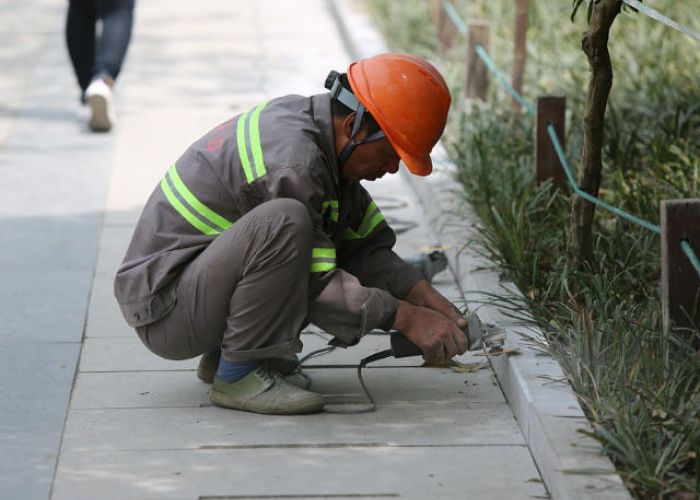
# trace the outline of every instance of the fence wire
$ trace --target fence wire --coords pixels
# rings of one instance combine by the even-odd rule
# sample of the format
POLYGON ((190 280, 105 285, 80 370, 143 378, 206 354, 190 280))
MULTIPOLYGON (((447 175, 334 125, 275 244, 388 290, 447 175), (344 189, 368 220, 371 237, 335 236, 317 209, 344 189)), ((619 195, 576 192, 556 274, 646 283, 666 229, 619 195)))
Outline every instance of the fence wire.
POLYGON ((683 33, 695 39, 696 41, 700 41, 700 33, 684 26, 683 26, 667 17, 654 9, 647 6, 637 0, 623 0, 624 3, 648 16, 649 17, 683 33))
POLYGON ((445 12, 450 18, 452 22, 461 34, 466 37, 468 32, 467 27, 454 6, 449 0, 445 0, 443 3, 443 8, 445 12))
POLYGON ((488 55, 482 45, 478 44, 475 47, 476 53, 484 63, 500 82, 502 87, 510 93, 514 99, 516 99, 527 111, 529 113, 533 115, 535 114, 535 109, 531 103, 524 99, 524 97, 517 92, 508 81, 507 76, 500 71, 495 65, 492 59, 488 55))
POLYGON ((695 269, 700 276, 700 261, 693 251, 688 241, 683 239, 681 242, 681 247, 695 269))

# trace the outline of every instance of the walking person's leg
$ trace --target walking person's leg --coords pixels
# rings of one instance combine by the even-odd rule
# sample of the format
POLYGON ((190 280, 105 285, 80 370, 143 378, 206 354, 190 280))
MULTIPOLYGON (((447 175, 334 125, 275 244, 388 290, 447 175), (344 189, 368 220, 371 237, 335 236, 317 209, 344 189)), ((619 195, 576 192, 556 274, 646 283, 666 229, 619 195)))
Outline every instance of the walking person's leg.
POLYGON ((65 32, 68 51, 81 91, 81 99, 84 99, 84 94, 92 79, 95 60, 95 52, 96 10, 94 0, 69 0, 65 32))
POLYGON ((97 12, 98 18, 102 20, 102 30, 97 49, 93 78, 100 77, 108 79, 112 82, 116 81, 125 58, 131 37, 133 22, 134 0, 98 0, 98 8, 97 12))
POLYGON ((98 132, 109 131, 116 121, 113 99, 113 88, 120 71, 130 42, 133 23, 134 0, 96 0, 97 17, 101 20, 101 31, 97 44, 91 82, 85 93, 86 97, 91 109, 91 117, 89 123, 91 129, 98 132))

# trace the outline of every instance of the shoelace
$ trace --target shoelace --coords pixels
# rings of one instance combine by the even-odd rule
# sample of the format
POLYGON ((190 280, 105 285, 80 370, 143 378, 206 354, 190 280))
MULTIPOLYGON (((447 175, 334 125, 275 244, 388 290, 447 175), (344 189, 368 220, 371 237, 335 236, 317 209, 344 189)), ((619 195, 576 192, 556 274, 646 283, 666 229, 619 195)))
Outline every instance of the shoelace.
POLYGON ((277 379, 281 377, 278 373, 270 369, 267 366, 263 365, 258 368, 256 373, 257 377, 261 379, 265 383, 271 385, 275 383, 277 379))

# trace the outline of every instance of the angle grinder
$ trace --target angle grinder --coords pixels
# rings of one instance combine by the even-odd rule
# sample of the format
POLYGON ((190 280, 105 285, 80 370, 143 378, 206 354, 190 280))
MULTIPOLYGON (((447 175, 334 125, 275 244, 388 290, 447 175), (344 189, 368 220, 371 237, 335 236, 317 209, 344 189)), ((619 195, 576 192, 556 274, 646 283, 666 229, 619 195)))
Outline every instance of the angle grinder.
MULTIPOLYGON (((503 346, 505 341, 505 333, 503 329, 495 325, 488 323, 482 323, 476 313, 471 312, 466 315, 467 326, 463 330, 468 339, 468 351, 499 348, 503 346)), ((420 348, 414 344, 406 337, 398 331, 392 331, 390 335, 391 351, 391 355, 396 358, 418 356, 423 354, 420 348)))
MULTIPOLYGON (((390 334, 390 348, 373 354, 362 359, 357 367, 357 372, 360 383, 367 397, 369 403, 358 408, 340 408, 330 409, 327 404, 325 411, 330 413, 351 414, 367 413, 376 410, 376 403, 365 383, 362 374, 362 369, 370 363, 389 357, 401 358, 415 356, 419 356, 423 354, 420 348, 399 332, 393 330, 390 334)), ((467 337, 470 351, 499 348, 504 345, 505 333, 503 329, 493 324, 482 322, 475 313, 468 313, 465 317, 467 324, 463 332, 467 337)), ((331 341, 331 346, 336 345, 331 341)))

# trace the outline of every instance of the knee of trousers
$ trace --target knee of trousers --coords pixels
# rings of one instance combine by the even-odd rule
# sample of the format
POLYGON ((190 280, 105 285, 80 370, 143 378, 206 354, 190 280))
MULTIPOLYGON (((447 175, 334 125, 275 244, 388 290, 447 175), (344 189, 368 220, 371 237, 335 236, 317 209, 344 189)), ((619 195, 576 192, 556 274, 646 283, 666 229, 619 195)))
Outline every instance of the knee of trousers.
MULTIPOLYGON (((289 272, 295 269, 299 272, 308 272, 310 268, 311 250, 313 243, 313 226, 308 208, 299 201, 292 199, 275 199, 260 204, 247 213, 227 231, 219 237, 227 253, 232 249, 238 249, 240 262, 242 263, 241 276, 251 274, 262 268, 274 269, 281 264, 289 272)), ((216 240, 212 245, 218 244, 216 240)))
POLYGON ((271 209, 278 213, 283 213, 287 215, 289 219, 302 230, 311 231, 312 227, 311 219, 308 208, 301 202, 295 199, 287 198, 281 198, 266 202, 264 205, 269 205, 271 209))
POLYGON ((264 211, 270 213, 283 215, 286 223, 284 227, 298 238, 301 244, 310 246, 313 238, 313 226, 308 208, 302 203, 294 199, 283 198, 269 201, 264 203, 258 207, 264 211))

